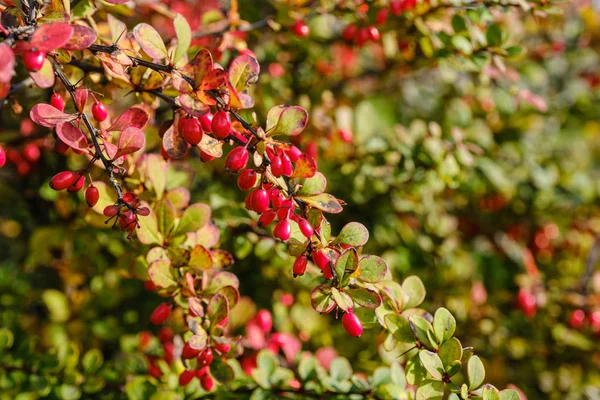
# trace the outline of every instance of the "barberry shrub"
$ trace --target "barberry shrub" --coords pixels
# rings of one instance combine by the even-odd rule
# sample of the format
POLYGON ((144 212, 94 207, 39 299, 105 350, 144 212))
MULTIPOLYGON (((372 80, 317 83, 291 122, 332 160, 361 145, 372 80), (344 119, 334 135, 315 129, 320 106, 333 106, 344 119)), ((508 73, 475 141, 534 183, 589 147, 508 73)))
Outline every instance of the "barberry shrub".
MULTIPOLYGON (((539 77, 540 63, 559 76, 541 77, 553 82, 573 73, 592 90, 599 86, 598 69, 591 60, 569 73, 569 58, 550 57, 568 51, 558 38, 548 48, 535 41, 549 36, 544 27, 531 28, 532 21, 546 21, 573 43, 573 54, 594 44, 594 12, 588 7, 559 7, 549 2, 331 1, 217 2, 92 0, 8 3, 2 8, 0 55, 0 95, 8 128, 22 133, 0 137, 0 167, 13 186, 3 187, 6 215, 0 222, 7 249, 0 282, 5 291, 0 332, 0 395, 9 398, 95 398, 168 399, 208 397, 313 398, 519 399, 523 393, 506 384, 513 380, 530 393, 583 393, 600 378, 592 371, 581 374, 579 387, 553 386, 552 373, 580 365, 571 360, 539 373, 539 386, 493 367, 488 379, 480 351, 496 360, 505 356, 497 342, 512 341, 511 356, 526 351, 516 336, 493 326, 503 301, 518 310, 515 325, 536 331, 538 318, 563 322, 543 331, 562 345, 589 353, 600 330, 597 284, 590 284, 600 241, 585 245, 565 243, 559 264, 569 261, 570 245, 591 250, 576 288, 559 296, 552 280, 546 284, 537 262, 549 265, 562 230, 540 210, 568 210, 575 198, 585 205, 560 225, 594 236, 598 225, 586 220, 597 196, 585 187, 593 173, 584 174, 576 156, 561 165, 561 153, 594 152, 584 142, 544 141, 546 101, 531 90, 548 83, 539 77), (498 271, 488 275, 499 280, 514 279, 511 300, 497 299, 497 308, 488 305, 486 287, 472 270, 479 257, 498 271), (442 282, 446 277, 462 290, 467 279, 472 311, 442 282), (418 271, 433 287, 432 312, 425 310, 426 286, 412 271, 418 271), (554 14, 582 12, 571 26, 554 14), (504 257, 525 268, 521 275, 502 265, 504 257), (354 202, 358 223, 342 212, 354 202), (512 141, 524 131, 522 151, 512 141), (490 214, 503 221, 489 227, 490 214), (462 329, 450 309, 466 324, 462 329), (375 245, 367 228, 374 227, 375 245)), ((575 89, 555 103, 557 121, 576 108, 582 119, 564 125, 589 136, 593 100, 575 89)))

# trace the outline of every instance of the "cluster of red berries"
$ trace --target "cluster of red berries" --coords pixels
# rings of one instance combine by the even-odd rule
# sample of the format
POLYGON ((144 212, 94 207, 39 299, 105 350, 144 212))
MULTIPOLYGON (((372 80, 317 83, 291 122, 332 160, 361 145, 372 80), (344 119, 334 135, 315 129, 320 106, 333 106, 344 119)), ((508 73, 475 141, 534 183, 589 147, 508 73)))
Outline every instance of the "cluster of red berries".
POLYGON ((115 217, 115 226, 118 223, 121 230, 132 233, 135 228, 139 226, 138 220, 138 216, 146 216, 150 214, 149 208, 145 207, 140 207, 140 201, 136 194, 132 192, 126 192, 116 204, 110 205, 104 208, 103 213, 105 216, 109 218, 105 223, 107 223, 115 217))
MULTIPOLYGON (((60 191, 67 189, 67 191, 72 193, 80 191, 83 187, 86 179, 84 172, 61 171, 50 180, 50 186, 53 190, 60 191)), ((89 207, 94 207, 97 203, 99 199, 99 190, 91 183, 85 191, 85 199, 89 207)))
POLYGON ((0 146, 0 168, 8 161, 16 166, 17 173, 21 176, 25 176, 29 174, 33 168, 41 158, 41 153, 39 145, 33 141, 23 146, 20 150, 12 148, 7 148, 6 152, 0 146))
POLYGON ((588 316, 583 309, 575 309, 570 314, 568 322, 570 326, 574 329, 582 329, 587 323, 589 326, 592 332, 599 336, 600 336, 600 310, 591 311, 588 316))
POLYGON ((380 33, 377 27, 373 26, 367 26, 359 27, 355 24, 348 24, 344 29, 342 33, 342 37, 346 42, 350 43, 354 43, 359 46, 362 46, 369 41, 377 42, 381 39, 380 33))

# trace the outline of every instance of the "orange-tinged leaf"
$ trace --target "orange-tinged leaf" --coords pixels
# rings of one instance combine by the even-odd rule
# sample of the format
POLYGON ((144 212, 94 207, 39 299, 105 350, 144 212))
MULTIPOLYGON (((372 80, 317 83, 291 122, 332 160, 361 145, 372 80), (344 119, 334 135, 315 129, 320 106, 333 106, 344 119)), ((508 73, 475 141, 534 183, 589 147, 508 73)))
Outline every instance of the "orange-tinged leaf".
POLYGON ((139 23, 133 30, 134 37, 145 53, 153 59, 159 60, 164 58, 168 58, 168 55, 166 47, 159 33, 150 25, 146 23, 139 23))
POLYGON ((213 70, 213 62, 211 53, 207 49, 203 49, 198 52, 194 58, 190 63, 193 69, 194 75, 194 79, 197 89, 203 81, 205 76, 213 70))
POLYGON ((297 198, 303 201, 308 205, 313 208, 326 212, 336 214, 342 211, 342 207, 339 200, 334 197, 333 195, 325 193, 312 196, 297 196, 297 198))
POLYGON ((229 267, 234 264, 234 259, 232 255, 228 252, 221 249, 211 250, 212 259, 214 263, 214 267, 221 268, 225 268, 229 267))
POLYGON ((74 30, 72 35, 69 40, 63 47, 67 50, 82 50, 87 48, 96 41, 97 36, 94 30, 86 26, 80 25, 72 25, 74 30))
POLYGON ((210 251, 200 245, 196 245, 192 250, 190 254, 190 259, 188 265, 193 268, 200 270, 205 270, 209 269, 213 267, 213 260, 210 251))
POLYGON ((187 143, 180 133, 175 129, 173 124, 164 134, 162 143, 165 150, 171 158, 179 158, 183 156, 187 151, 188 147, 187 143))
POLYGON ((292 178, 311 178, 316 174, 317 170, 317 166, 315 160, 307 154, 303 153, 295 164, 295 168, 293 173, 292 178))
POLYGON ((186 94, 181 94, 177 99, 181 105, 181 106, 188 114, 199 117, 204 115, 210 110, 208 106, 202 102, 194 99, 190 95, 186 94))

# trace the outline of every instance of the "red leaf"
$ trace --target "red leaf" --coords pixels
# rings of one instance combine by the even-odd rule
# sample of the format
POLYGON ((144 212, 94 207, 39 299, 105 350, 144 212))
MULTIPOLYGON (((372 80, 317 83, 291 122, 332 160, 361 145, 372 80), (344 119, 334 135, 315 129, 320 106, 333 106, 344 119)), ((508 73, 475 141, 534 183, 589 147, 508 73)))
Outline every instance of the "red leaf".
POLYGON ((213 62, 211 54, 208 50, 202 48, 190 63, 193 69, 194 73, 194 78, 197 89, 203 80, 205 76, 213 70, 213 62))
POLYGON ((31 109, 30 114, 30 118, 35 122, 40 125, 47 127, 54 127, 60 123, 72 121, 78 117, 76 115, 68 114, 60 111, 54 107, 48 104, 37 104, 31 109))
POLYGON ((122 131, 128 127, 132 127, 140 129, 144 127, 149 120, 149 116, 143 108, 134 106, 122 114, 107 130, 108 132, 115 131, 122 131))
POLYGON ((95 31, 90 28, 86 26, 78 25, 72 25, 74 31, 68 42, 64 46, 65 49, 70 50, 82 50, 87 48, 94 43, 97 37, 95 31))
POLYGON ((0 60, 2 60, 0 67, 0 82, 9 82, 14 74, 15 57, 12 49, 7 45, 2 43, 0 46, 0 60))
POLYGON ((75 90, 75 97, 74 95, 76 106, 78 111, 82 112, 84 109, 87 102, 88 97, 89 93, 89 89, 88 89, 84 87, 80 87, 75 90))
POLYGON ((113 160, 117 158, 116 156, 118 151, 118 147, 112 143, 107 140, 103 140, 104 148, 105 151, 109 158, 113 160))
POLYGON ((29 48, 34 48, 41 51, 48 52, 64 47, 68 42, 74 32, 74 28, 67 23, 53 22, 55 23, 44 24, 35 31, 29 44, 29 48))
POLYGON ((118 147, 119 149, 117 153, 113 158, 114 159, 124 155, 133 153, 145 147, 145 136, 141 129, 134 127, 127 127, 121 134, 118 143, 118 147))
POLYGON ((58 137, 66 144, 72 148, 78 150, 87 150, 88 146, 88 142, 85 136, 79 128, 68 122, 59 123, 56 127, 56 132, 58 137))

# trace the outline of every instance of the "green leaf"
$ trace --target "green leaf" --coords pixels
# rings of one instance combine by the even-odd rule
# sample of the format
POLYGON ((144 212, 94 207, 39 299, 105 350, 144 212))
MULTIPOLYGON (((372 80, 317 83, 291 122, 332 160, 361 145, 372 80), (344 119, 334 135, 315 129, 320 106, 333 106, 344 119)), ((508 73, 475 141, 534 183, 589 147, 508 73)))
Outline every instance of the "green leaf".
POLYGON ((0 328, 0 351, 11 348, 14 342, 14 334, 8 329, 4 328, 0 328))
POLYGON ((468 55, 472 54, 473 48, 471 43, 466 37, 462 36, 453 36, 452 39, 452 43, 456 49, 465 54, 468 55))
POLYGON ((335 239, 334 244, 344 244, 358 247, 366 244, 369 238, 369 233, 366 227, 360 223, 356 222, 352 222, 345 225, 342 229, 339 234, 335 239))
POLYGON ((318 286, 314 288, 311 294, 311 304, 314 309, 318 312, 323 313, 328 313, 332 311, 335 307, 336 303, 332 296, 332 291, 330 286, 326 284, 318 286))
POLYGON ((438 351, 439 356, 445 366, 450 365, 454 361, 458 360, 459 362, 462 358, 462 346, 460 342, 457 338, 454 337, 449 340, 445 341, 440 347, 438 351))
POLYGON ((452 27, 455 33, 459 33, 467 30, 467 24, 464 17, 460 16, 462 15, 455 14, 452 18, 452 27))
POLYGON ((345 291, 352 299, 356 303, 361 307, 374 309, 380 306, 382 301, 380 295, 375 291, 371 289, 365 288, 357 288, 355 289, 346 289, 345 291))
POLYGON ((419 354, 415 354, 406 364, 406 373, 407 383, 410 385, 417 385, 424 380, 427 374, 427 371, 421 362, 419 354))
POLYGON ((152 59, 159 60, 164 58, 168 58, 167 50, 163 41, 159 33, 150 25, 146 23, 141 23, 134 27, 133 32, 134 37, 140 46, 152 59))
POLYGON ((64 323, 69 320, 70 316, 69 302, 65 294, 59 290, 53 289, 46 289, 42 294, 42 299, 44 303, 48 309, 50 314, 50 319, 54 322, 64 323))
POLYGON ((196 326, 194 331, 195 333, 188 341, 190 347, 196 350, 200 351, 204 349, 207 345, 208 341, 208 335, 206 331, 200 326, 196 326))
POLYGON ((402 289, 404 296, 403 309, 414 308, 421 304, 425 298, 426 292, 425 288, 420 278, 416 276, 408 276, 402 284, 402 289))
POLYGON ((434 380, 424 380, 419 386, 416 392, 416 400, 442 400, 444 392, 444 383, 440 381, 434 380))
POLYGON ((297 195, 315 195, 323 193, 326 189, 327 181, 326 177, 320 172, 316 172, 314 176, 305 179, 300 190, 297 193, 297 195))
POLYGON ((488 46, 492 47, 496 47, 501 45, 502 43, 502 31, 499 25, 495 24, 491 24, 488 28, 486 33, 486 37, 488 45, 488 46))
POLYGON ((433 328, 431 324, 425 319, 418 315, 412 315, 409 319, 409 324, 413 332, 422 344, 429 348, 433 347, 430 339, 427 332, 433 333, 433 328))
POLYGON ((385 278, 388 272, 388 267, 386 262, 381 257, 370 255, 368 255, 361 258, 359 262, 359 271, 356 277, 359 280, 369 283, 375 283, 379 282, 385 278))
POLYGON ((174 270, 171 265, 171 261, 168 259, 159 259, 149 264, 148 270, 148 274, 151 280, 157 287, 162 288, 171 288, 177 286, 177 282, 174 276, 174 270))
POLYGON ((91 349, 86 352, 82 358, 82 365, 84 369, 84 373, 87 375, 92 375, 102 366, 103 362, 103 353, 98 349, 91 349))
POLYGON ((311 355, 305 356, 303 354, 298 365, 298 370, 299 376, 302 381, 306 381, 316 376, 317 361, 316 358, 311 355))
POLYGON ((415 336, 411 328, 407 319, 403 316, 399 314, 389 314, 385 316, 385 324, 386 328, 390 331, 396 340, 402 343, 413 343, 416 341, 415 336))
POLYGON ((218 357, 210 366, 210 372, 220 383, 227 384, 234 380, 235 374, 233 368, 225 360, 221 361, 218 357))
POLYGON ((500 391, 499 396, 500 400, 520 400, 520 397, 517 391, 510 389, 507 389, 500 391))
POLYGON ((149 245, 153 244, 157 244, 159 245, 163 243, 163 238, 162 234, 158 231, 158 222, 157 217, 153 209, 146 203, 142 201, 141 206, 149 208, 150 212, 148 216, 144 216, 139 218, 139 228, 135 230, 139 241, 143 244, 149 245))
POLYGON ((157 198, 161 198, 163 194, 166 187, 166 180, 168 167, 168 163, 158 154, 147 154, 145 160, 146 164, 146 174, 151 183, 154 190, 157 196, 157 198))
POLYGON ((444 308, 439 308, 436 312, 434 318, 433 326, 435 335, 437 339, 440 344, 448 340, 453 337, 456 327, 456 321, 452 314, 448 310, 444 308))
POLYGON ((518 56, 523 53, 524 50, 523 47, 519 46, 510 46, 504 49, 506 52, 507 54, 505 55, 509 58, 518 56))
POLYGON ((335 270, 339 281, 344 285, 343 281, 346 274, 349 276, 357 269, 359 264, 357 252, 355 248, 350 248, 343 251, 338 258, 335 263, 335 270))
POLYGON ((331 289, 332 296, 337 305, 344 311, 348 311, 353 309, 353 302, 349 295, 343 292, 340 292, 337 288, 333 287, 331 289))
POLYGON ((443 379, 444 373, 444 367, 440 358, 436 353, 426 350, 421 350, 419 353, 420 360, 425 368, 434 379, 440 381, 443 379))
POLYGON ((351 366, 349 362, 346 358, 341 357, 337 357, 331 362, 330 367, 330 377, 337 381, 349 380, 351 378, 353 371, 351 366))
POLYGON ((196 203, 191 205, 185 210, 173 235, 174 236, 185 233, 195 231, 203 227, 206 223, 210 221, 211 213, 211 209, 208 205, 200 203, 196 203))
POLYGON ((192 38, 192 32, 188 22, 186 18, 180 14, 177 14, 175 17, 173 22, 177 38, 177 45, 174 56, 172 61, 176 63, 186 54, 190 46, 192 38))
POLYGON ((320 194, 312 196, 298 196, 295 198, 302 200, 309 206, 316 209, 329 213, 336 214, 342 212, 342 207, 337 199, 333 195, 325 193, 320 194))
POLYGON ((483 382, 485 378, 485 370, 482 362, 478 356, 472 356, 468 362, 467 371, 468 375, 469 389, 472 390, 477 389, 483 382))
POLYGON ((308 120, 308 112, 302 108, 298 106, 279 105, 274 107, 268 112, 267 116, 266 131, 269 136, 281 135, 282 134, 293 136, 299 135, 306 127, 308 120))
POLYGON ((257 356, 257 367, 262 370, 268 374, 272 374, 279 365, 276 358, 270 351, 265 349, 260 351, 257 356))
POLYGON ((163 199, 156 203, 155 210, 158 223, 158 229, 164 236, 168 237, 174 226, 176 214, 175 208, 170 201, 166 199, 163 199))
POLYGON ((500 400, 499 391, 494 386, 487 384, 483 386, 483 394, 482 396, 483 400, 500 400))

